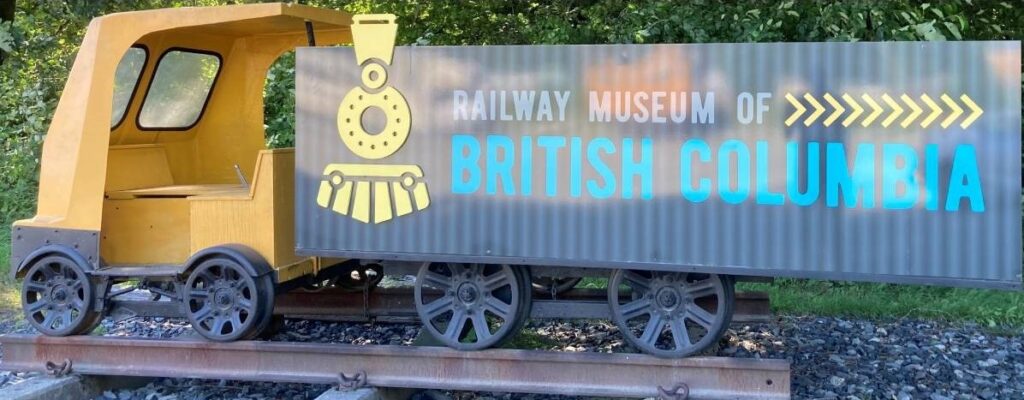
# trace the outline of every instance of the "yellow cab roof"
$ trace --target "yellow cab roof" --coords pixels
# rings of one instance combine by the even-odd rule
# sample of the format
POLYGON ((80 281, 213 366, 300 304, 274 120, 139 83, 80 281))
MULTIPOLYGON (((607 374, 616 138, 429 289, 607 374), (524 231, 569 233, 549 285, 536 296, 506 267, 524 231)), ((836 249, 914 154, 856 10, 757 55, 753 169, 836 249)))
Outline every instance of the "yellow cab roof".
MULTIPOLYGON (((32 219, 20 221, 16 225, 92 230, 100 229, 110 146, 141 145, 177 141, 182 144, 173 147, 192 153, 167 156, 202 161, 203 171, 182 162, 185 180, 205 183, 231 180, 229 164, 239 164, 248 175, 252 173, 256 152, 263 147, 262 84, 267 68, 283 52, 306 45, 306 21, 312 22, 317 45, 351 43, 351 15, 345 12, 284 3, 266 3, 209 7, 189 7, 116 13, 95 18, 89 25, 69 76, 43 146, 37 214, 32 219), (214 48, 225 56, 224 74, 218 79, 206 113, 198 125, 181 135, 141 133, 131 124, 123 124, 112 132, 111 123, 114 72, 121 58, 131 46, 143 44, 152 53, 138 85, 144 89, 156 56, 173 47, 214 48), (213 133, 257 130, 258 134, 240 141, 236 138, 222 139, 213 133), (216 92, 231 93, 217 97, 216 92), (212 151, 229 152, 213 155, 212 151), (249 101, 243 97, 259 97, 249 101)), ((127 113, 137 113, 142 93, 132 99, 127 113)))
POLYGON ((238 37, 264 35, 297 34, 305 35, 305 21, 312 21, 314 30, 319 33, 340 30, 348 30, 352 19, 350 14, 341 11, 317 8, 303 5, 280 3, 233 5, 209 7, 187 7, 136 11, 110 14, 96 18, 92 24, 105 25, 117 24, 132 30, 137 39, 149 33, 171 29, 186 29, 194 32, 238 37))

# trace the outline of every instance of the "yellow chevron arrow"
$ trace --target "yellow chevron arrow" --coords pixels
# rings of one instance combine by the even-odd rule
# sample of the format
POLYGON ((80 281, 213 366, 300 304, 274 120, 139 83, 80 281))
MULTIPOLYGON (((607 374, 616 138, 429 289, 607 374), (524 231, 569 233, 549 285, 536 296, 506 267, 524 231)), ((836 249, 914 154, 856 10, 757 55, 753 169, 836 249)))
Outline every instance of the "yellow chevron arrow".
POLYGON ((797 121, 800 116, 806 111, 806 108, 794 97, 788 92, 785 97, 789 102, 796 109, 784 122, 787 127, 790 126, 797 121))
POLYGON ((846 93, 842 95, 843 100, 847 102, 849 106, 853 109, 853 111, 842 123, 843 127, 847 127, 851 124, 863 113, 864 109, 857 103, 853 97, 846 93))
POLYGON ((931 110, 931 113, 922 121, 920 125, 922 128, 926 128, 936 119, 941 115, 943 110, 926 94, 922 94, 921 98, 931 110))
POLYGON ((922 113, 922 109, 914 102, 912 98, 905 94, 900 97, 906 105, 912 110, 910 114, 901 122, 901 127, 906 128, 922 113))
POLYGON ((812 96, 808 93, 805 93, 804 98, 815 110, 804 122, 805 126, 811 126, 814 122, 825 110, 824 106, 823 106, 812 96))
POLYGON ((881 114, 883 110, 878 103, 874 101, 871 97, 865 94, 861 97, 873 110, 861 123, 863 127, 867 127, 881 114))
POLYGON ((845 108, 829 93, 824 94, 824 99, 835 109, 830 115, 823 123, 826 127, 831 125, 839 116, 845 112, 845 108))
POLYGON ((889 127, 893 121, 895 121, 897 117, 903 113, 903 108, 891 97, 887 93, 882 95, 882 99, 888 104, 893 111, 890 114, 886 119, 882 121, 882 127, 889 127))
POLYGON ((952 110, 952 114, 951 114, 945 119, 941 123, 942 128, 948 128, 953 122, 957 118, 963 113, 963 109, 956 104, 951 97, 944 93, 941 97, 942 101, 952 110))
POLYGON ((982 115, 984 111, 968 96, 965 94, 960 96, 960 100, 972 111, 960 124, 961 128, 965 129, 969 126, 982 115))

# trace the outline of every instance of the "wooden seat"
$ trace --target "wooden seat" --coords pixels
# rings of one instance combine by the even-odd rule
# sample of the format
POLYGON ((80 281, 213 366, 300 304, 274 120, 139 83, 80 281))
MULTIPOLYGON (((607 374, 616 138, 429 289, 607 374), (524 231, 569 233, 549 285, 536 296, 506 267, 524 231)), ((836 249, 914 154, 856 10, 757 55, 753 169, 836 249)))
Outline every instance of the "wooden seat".
POLYGON ((106 197, 113 199, 154 198, 189 198, 203 196, 215 196, 219 197, 242 196, 249 196, 249 189, 239 184, 199 184, 197 185, 172 185, 147 188, 123 190, 108 192, 106 197))

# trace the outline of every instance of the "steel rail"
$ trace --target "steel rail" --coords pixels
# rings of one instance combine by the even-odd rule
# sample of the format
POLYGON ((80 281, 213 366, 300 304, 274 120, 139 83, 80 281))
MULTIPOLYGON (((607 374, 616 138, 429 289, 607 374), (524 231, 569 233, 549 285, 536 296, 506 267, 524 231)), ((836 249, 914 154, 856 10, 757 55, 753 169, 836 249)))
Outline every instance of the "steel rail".
MULTIPOLYGON (((274 313, 293 318, 330 321, 361 322, 372 320, 384 322, 409 323, 418 323, 419 319, 415 306, 411 288, 379 288, 369 293, 365 298, 362 292, 348 292, 333 288, 319 291, 295 290, 277 296, 274 313)), ((540 297, 533 300, 531 319, 611 319, 605 290, 576 289, 561 296, 556 300, 540 297)), ((111 313, 115 318, 135 316, 146 317, 184 317, 177 303, 168 301, 156 302, 141 300, 113 300, 111 313)), ((737 292, 735 310, 732 321, 738 323, 767 322, 771 320, 770 301, 766 292, 737 292)))
POLYGON ((0 340, 4 353, 0 369, 16 371, 47 371, 47 364, 68 362, 71 374, 242 380, 405 388, 530 393, 584 396, 627 397, 655 397, 666 391, 680 393, 685 384, 691 399, 783 399, 789 397, 790 383, 789 362, 784 360, 717 358, 662 359, 640 354, 559 352, 499 349, 473 352, 463 352, 441 347, 324 344, 250 341, 246 342, 218 343, 195 340, 154 340, 89 336, 51 337, 28 335, 2 335, 0 340))

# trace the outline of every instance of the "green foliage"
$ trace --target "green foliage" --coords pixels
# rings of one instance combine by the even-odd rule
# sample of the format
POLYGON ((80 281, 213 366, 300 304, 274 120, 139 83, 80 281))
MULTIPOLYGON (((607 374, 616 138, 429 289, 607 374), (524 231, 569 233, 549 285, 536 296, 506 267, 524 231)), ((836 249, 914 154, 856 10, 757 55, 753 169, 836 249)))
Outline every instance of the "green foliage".
POLYGON ((278 59, 268 73, 264 90, 265 108, 265 131, 268 148, 294 147, 295 101, 294 97, 295 79, 295 52, 289 52, 278 59))
MULTIPOLYGON (((841 2, 771 1, 726 2, 709 0, 685 2, 658 0, 626 2, 614 0, 572 0, 553 2, 482 0, 454 2, 387 0, 308 0, 300 3, 358 13, 393 13, 400 17, 399 45, 495 45, 518 44, 653 43, 892 40, 962 40, 1019 39, 1024 37, 1024 9, 1005 1, 955 0, 938 2, 854 0, 841 2)), ((198 6, 254 1, 205 0, 77 0, 69 1, 18 1, 14 22, 0 23, 0 49, 12 51, 0 69, 0 223, 30 214, 35 197, 40 146, 87 23, 95 16, 115 12, 163 7, 198 6)), ((265 89, 265 124, 268 145, 275 148, 294 145, 294 53, 282 57, 268 73, 265 89)))

